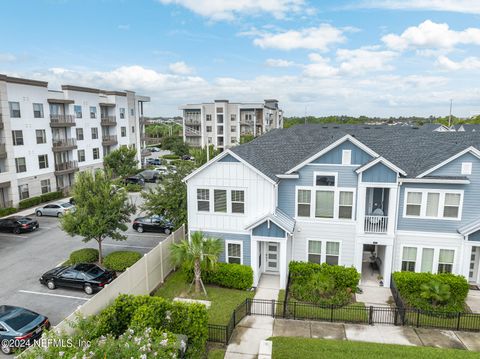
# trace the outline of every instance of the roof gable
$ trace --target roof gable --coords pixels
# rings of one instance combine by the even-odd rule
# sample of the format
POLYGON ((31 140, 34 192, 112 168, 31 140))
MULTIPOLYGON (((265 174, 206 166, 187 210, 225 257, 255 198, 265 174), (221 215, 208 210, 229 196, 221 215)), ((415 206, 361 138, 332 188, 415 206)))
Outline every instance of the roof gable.
POLYGON ((336 164, 341 165, 342 161, 343 151, 347 150, 351 151, 351 165, 361 165, 371 160, 372 156, 348 139, 338 145, 311 162, 311 163, 322 164, 336 164))
POLYGON ((426 176, 436 172, 442 168, 443 167, 449 164, 459 158, 469 153, 476 157, 480 160, 480 150, 476 149, 475 147, 471 146, 459 152, 426 171, 417 176, 417 178, 422 178, 426 176))

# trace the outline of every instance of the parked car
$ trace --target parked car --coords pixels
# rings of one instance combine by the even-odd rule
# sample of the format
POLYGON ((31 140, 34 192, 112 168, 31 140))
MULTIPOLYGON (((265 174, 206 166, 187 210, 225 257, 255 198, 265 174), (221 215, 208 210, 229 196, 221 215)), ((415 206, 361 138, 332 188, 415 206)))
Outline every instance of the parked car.
POLYGON ((145 170, 141 172, 138 175, 142 176, 145 182, 154 183, 159 179, 160 175, 160 173, 154 170, 145 170))
POLYGON ((19 234, 25 232, 30 232, 35 230, 39 228, 39 224, 38 221, 28 217, 20 216, 13 216, 0 220, 0 231, 11 232, 15 234, 19 234))
POLYGON ((192 156, 188 155, 184 155, 180 158, 183 160, 192 160, 193 158, 192 156))
POLYGON ((135 175, 125 178, 124 181, 125 184, 138 184, 143 186, 145 182, 145 180, 141 175, 137 174, 138 175, 135 175))
POLYGON ((72 212, 76 210, 76 207, 70 203, 68 202, 64 202, 66 203, 58 203, 48 204, 42 207, 37 208, 35 211, 36 216, 53 216, 60 217, 69 212, 72 211, 72 212))
POLYGON ((132 225, 133 229, 141 233, 146 231, 153 232, 159 232, 167 234, 167 235, 171 233, 173 229, 173 224, 168 220, 161 216, 155 215, 147 217, 139 217, 134 220, 132 225))
POLYGON ((151 152, 160 152, 160 148, 156 147, 151 147, 149 148, 151 152))
POLYGON ((47 317, 21 307, 5 305, 0 305, 0 348, 3 354, 11 354, 15 349, 27 347, 42 336, 44 330, 50 328, 50 323, 47 317))
POLYGON ((158 166, 162 164, 161 159, 157 158, 147 158, 146 163, 147 165, 151 165, 158 166))
POLYGON ((82 263, 69 266, 60 266, 48 271, 39 278, 40 283, 46 285, 51 291, 59 287, 67 287, 79 289, 83 289, 86 294, 90 295, 101 289, 107 284, 112 282, 116 277, 116 273, 113 271, 106 270, 95 264, 87 263, 82 263))

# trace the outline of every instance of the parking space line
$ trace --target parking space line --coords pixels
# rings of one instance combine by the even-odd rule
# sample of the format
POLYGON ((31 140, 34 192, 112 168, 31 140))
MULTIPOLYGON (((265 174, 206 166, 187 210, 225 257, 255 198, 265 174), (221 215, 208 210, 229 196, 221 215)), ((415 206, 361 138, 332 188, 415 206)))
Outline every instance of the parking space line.
POLYGON ((153 249, 154 247, 139 246, 131 245, 114 244, 110 244, 104 243, 103 246, 107 246, 124 247, 132 248, 147 249, 153 249))
POLYGON ((90 299, 88 298, 78 297, 74 296, 64 295, 49 293, 38 292, 25 290, 19 290, 19 292, 30 294, 35 294, 47 296, 51 296, 64 298, 73 299, 77 299, 87 301, 90 299))
POLYGON ((158 237, 154 235, 150 234, 133 233, 127 233, 127 236, 131 236, 146 237, 156 239, 154 238, 163 239, 167 237, 158 237))
POLYGON ((8 234, 0 233, 0 236, 6 236, 12 238, 22 238, 26 239, 30 237, 24 236, 13 234, 8 235, 10 234, 8 234))

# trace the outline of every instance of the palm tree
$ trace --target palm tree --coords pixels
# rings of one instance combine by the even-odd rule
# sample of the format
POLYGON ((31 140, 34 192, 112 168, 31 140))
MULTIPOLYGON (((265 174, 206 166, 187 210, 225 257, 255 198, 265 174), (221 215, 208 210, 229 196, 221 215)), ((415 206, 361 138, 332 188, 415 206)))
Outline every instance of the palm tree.
POLYGON ((432 304, 433 307, 437 307, 437 306, 446 302, 451 297, 450 287, 448 284, 444 284, 438 281, 433 280, 428 283, 421 284, 421 291, 420 296, 425 299, 432 304))
POLYGON ((175 265, 182 265, 191 270, 193 266, 195 287, 195 293, 199 293, 202 286, 205 294, 207 294, 201 278, 201 273, 202 267, 208 270, 216 269, 215 268, 218 258, 223 249, 222 242, 218 239, 205 237, 202 232, 194 232, 191 236, 190 240, 184 240, 179 243, 173 243, 171 246, 171 253, 175 265))

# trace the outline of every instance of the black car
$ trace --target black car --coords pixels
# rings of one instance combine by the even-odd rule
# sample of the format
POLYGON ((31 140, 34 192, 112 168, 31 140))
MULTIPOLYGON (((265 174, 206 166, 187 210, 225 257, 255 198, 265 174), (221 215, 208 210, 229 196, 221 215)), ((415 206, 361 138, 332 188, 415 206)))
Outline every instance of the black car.
POLYGON ((156 183, 159 178, 161 177, 159 172, 154 170, 144 170, 137 175, 141 176, 144 180, 145 182, 154 183, 156 183))
POLYGON ((158 158, 148 158, 146 161, 147 165, 161 165, 162 163, 160 159, 158 158))
POLYGON ((13 233, 18 234, 25 232, 30 232, 35 230, 39 228, 39 224, 38 221, 28 217, 18 216, 13 216, 0 220, 0 231, 9 232, 13 233))
POLYGON ((172 222, 168 220, 161 216, 154 215, 149 217, 140 217, 135 219, 132 228, 141 233, 145 231, 155 232, 159 232, 167 234, 167 235, 171 233, 173 228, 172 222))
POLYGON ((44 330, 49 329, 50 325, 48 318, 30 310, 20 307, 5 305, 0 305, 0 349, 5 354, 10 354, 16 349, 26 347, 41 337, 44 330))
POLYGON ((127 184, 138 184, 143 186, 145 182, 145 180, 142 175, 136 174, 138 175, 131 176, 124 179, 124 183, 127 184))
POLYGON ((66 287, 82 289, 86 292, 85 293, 90 295, 101 289, 107 284, 113 281, 116 277, 116 273, 102 268, 95 264, 86 263, 82 263, 70 266, 60 266, 48 271, 40 277, 39 281, 50 289, 53 290, 59 287, 66 287))

